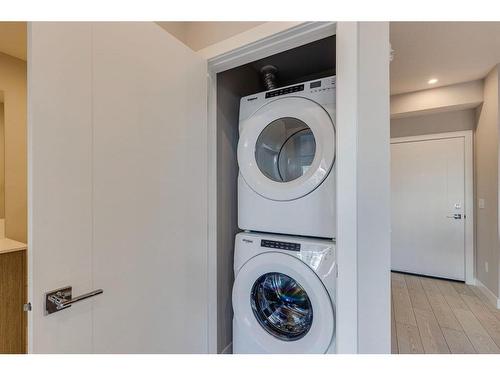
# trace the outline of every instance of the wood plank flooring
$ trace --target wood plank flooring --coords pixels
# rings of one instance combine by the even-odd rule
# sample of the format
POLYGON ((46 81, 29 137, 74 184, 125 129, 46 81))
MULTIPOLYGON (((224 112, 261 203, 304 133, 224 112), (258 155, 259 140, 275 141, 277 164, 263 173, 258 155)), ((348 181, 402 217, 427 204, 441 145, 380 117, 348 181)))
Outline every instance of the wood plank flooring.
POLYGON ((500 312, 486 298, 478 288, 463 283, 397 273, 392 273, 392 282, 391 321, 392 353, 409 354, 413 353, 446 354, 500 353, 500 312))

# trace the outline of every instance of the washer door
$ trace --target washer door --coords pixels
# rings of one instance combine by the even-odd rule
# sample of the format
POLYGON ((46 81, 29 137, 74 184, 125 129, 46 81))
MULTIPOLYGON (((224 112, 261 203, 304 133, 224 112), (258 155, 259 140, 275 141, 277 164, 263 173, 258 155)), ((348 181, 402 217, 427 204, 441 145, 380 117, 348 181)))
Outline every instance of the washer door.
POLYGON ((241 174, 248 185, 257 193, 268 199, 284 201, 296 199, 307 195, 319 186, 327 176, 334 162, 335 154, 335 129, 332 120, 326 111, 318 104, 308 99, 295 97, 290 97, 276 100, 262 107, 243 124, 238 145, 238 162, 241 174))
POLYGON ((235 319, 239 320, 244 334, 258 343, 260 347, 271 353, 326 353, 334 334, 335 324, 334 310, 327 291, 319 278, 310 268, 297 258, 283 253, 270 252, 256 256, 243 265, 235 280, 232 299, 235 319))

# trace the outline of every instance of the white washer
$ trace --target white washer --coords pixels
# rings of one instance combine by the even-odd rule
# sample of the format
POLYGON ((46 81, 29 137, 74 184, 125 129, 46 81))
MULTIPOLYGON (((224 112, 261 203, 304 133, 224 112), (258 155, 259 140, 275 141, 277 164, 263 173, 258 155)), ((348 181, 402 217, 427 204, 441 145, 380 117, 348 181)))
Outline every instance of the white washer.
POLYGON ((239 169, 238 184, 238 224, 241 229, 277 233, 329 238, 335 237, 335 125, 335 77, 320 79, 244 97, 240 101, 240 135, 237 152, 239 169))
POLYGON ((235 276, 232 299, 234 313, 233 320, 233 353, 284 353, 335 353, 335 309, 336 275, 335 245, 333 241, 286 236, 242 232, 236 235, 234 264, 235 276))

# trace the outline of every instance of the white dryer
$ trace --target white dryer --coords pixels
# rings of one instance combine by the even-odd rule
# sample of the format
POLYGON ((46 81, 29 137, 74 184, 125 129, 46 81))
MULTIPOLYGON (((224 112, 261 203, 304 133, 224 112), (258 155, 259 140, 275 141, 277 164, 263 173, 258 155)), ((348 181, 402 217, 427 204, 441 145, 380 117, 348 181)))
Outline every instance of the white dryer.
POLYGON ((235 278, 232 296, 234 314, 233 319, 233 353, 266 353, 283 354, 306 353, 335 353, 335 304, 336 282, 336 263, 334 241, 327 240, 243 232, 236 235, 234 264, 235 278))
POLYGON ((286 234, 331 238, 335 238, 335 172, 334 168, 335 156, 335 77, 320 79, 244 97, 240 101, 240 135, 237 152, 239 169, 238 184, 238 224, 241 229, 286 234))

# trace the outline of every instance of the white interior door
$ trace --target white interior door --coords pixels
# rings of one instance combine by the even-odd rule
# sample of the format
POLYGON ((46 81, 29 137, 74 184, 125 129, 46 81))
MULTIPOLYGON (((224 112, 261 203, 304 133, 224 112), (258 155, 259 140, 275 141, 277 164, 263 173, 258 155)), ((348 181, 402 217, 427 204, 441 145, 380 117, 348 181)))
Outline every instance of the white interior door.
POLYGON ((392 270, 460 280, 465 280, 465 166, 464 137, 392 143, 391 147, 392 245, 392 270))
POLYGON ((30 318, 30 352, 44 352, 150 353, 203 352, 208 351, 207 269, 206 61, 197 55, 154 23, 31 23, 29 34, 29 109, 30 293, 33 309, 30 318), (44 293, 68 285, 72 285, 74 296, 102 287, 104 294, 74 304, 69 308, 50 315, 44 315, 44 293))

